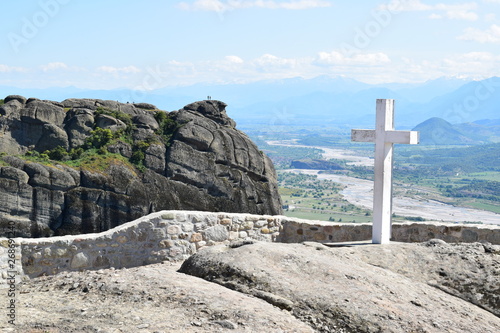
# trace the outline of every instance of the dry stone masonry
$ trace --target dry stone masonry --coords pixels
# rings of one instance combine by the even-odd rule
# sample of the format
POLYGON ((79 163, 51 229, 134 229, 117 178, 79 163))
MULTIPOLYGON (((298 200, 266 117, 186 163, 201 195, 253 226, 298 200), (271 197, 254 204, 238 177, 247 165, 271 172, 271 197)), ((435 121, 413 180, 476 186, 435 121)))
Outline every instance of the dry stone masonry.
MULTIPOLYGON (((162 211, 119 226, 110 230, 93 234, 60 236, 48 238, 15 238, 17 271, 20 277, 29 278, 45 275, 53 275, 63 271, 95 270, 112 267, 119 268, 139 266, 166 261, 178 261, 186 259, 204 247, 240 241, 257 240, 270 242, 297 243, 308 241, 323 243, 371 240, 371 224, 344 224, 296 219, 280 216, 184 211, 162 211)), ((487 242, 500 245, 500 227, 492 225, 472 225, 417 223, 410 224, 393 224, 393 240, 404 242, 421 242, 436 238, 440 238, 448 242, 487 242)), ((0 238, 0 270, 4 275, 9 269, 7 252, 9 242, 8 238, 0 238)), ((5 275, 0 282, 5 283, 5 275)))

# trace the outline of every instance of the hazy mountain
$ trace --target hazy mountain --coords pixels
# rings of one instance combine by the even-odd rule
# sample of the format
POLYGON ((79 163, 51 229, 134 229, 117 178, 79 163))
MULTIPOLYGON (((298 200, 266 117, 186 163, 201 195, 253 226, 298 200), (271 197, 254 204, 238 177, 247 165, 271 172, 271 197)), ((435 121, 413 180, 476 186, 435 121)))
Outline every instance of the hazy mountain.
POLYGON ((398 84, 371 85, 343 77, 320 76, 312 79, 294 78, 275 80, 266 80, 243 84, 198 84, 189 86, 169 87, 151 91, 113 90, 84 90, 75 88, 27 89, 0 87, 0 94, 7 95, 14 94, 61 101, 67 98, 95 98, 126 102, 147 102, 155 105, 164 110, 177 110, 195 100, 202 100, 210 96, 214 99, 221 100, 228 104, 227 110, 229 115, 241 124, 271 127, 277 125, 316 126, 358 127, 374 128, 375 100, 379 98, 394 98, 396 102, 396 117, 395 124, 398 129, 409 129, 431 117, 439 117, 453 124, 471 122, 487 119, 497 119, 500 112, 500 78, 495 77, 481 81, 467 81, 456 78, 442 78, 418 84, 398 84))
POLYGON ((420 132, 420 144, 426 144, 437 145, 444 144, 448 145, 463 144, 481 144, 498 141, 498 133, 500 133, 500 126, 487 126, 476 123, 472 123, 452 124, 443 119, 437 117, 433 117, 417 125, 417 126, 412 129, 420 132))
POLYGON ((453 77, 443 77, 436 79, 427 81, 423 83, 413 84, 387 84, 386 87, 396 92, 410 101, 417 103, 426 103, 437 97, 450 93, 471 81, 466 79, 453 77))

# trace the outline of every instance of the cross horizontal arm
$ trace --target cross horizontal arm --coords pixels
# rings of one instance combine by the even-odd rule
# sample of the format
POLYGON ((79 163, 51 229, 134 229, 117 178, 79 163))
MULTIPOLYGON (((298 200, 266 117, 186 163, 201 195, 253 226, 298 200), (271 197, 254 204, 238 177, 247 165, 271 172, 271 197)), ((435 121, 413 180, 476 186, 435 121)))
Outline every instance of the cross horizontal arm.
POLYGON ((375 142, 375 130, 359 129, 352 129, 351 132, 351 141, 358 142, 375 142))
POLYGON ((405 131, 389 130, 385 132, 385 142, 388 142, 398 144, 418 144, 419 142, 419 132, 417 131, 405 131))
MULTIPOLYGON (((404 131, 388 130, 383 133, 385 137, 384 142, 388 143, 403 144, 419 144, 419 131, 404 131)), ((359 129, 351 129, 351 141, 358 142, 375 142, 376 132, 375 130, 359 129)))

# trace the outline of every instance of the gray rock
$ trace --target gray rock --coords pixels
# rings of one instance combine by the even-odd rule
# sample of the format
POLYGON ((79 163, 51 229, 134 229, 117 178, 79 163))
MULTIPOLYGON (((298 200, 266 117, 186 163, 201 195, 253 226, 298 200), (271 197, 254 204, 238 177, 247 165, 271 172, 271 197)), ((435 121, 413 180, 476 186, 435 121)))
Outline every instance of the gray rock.
MULTIPOLYGON (((156 107, 148 104, 126 104, 96 99, 68 99, 60 103, 29 98, 11 97, 0 111, 5 115, 0 118, 0 149, 10 154, 21 154, 34 150, 41 152, 61 146, 66 149, 81 147, 97 126, 114 130, 125 129, 125 123, 107 114, 95 115, 97 108, 127 113, 132 120, 131 142, 116 141, 106 147, 108 151, 130 158, 137 152, 144 154, 141 170, 117 158, 111 158, 97 170, 89 167, 73 168, 55 163, 48 166, 9 156, 2 157, 11 167, 1 170, 0 177, 5 206, 0 210, 5 221, 16 220, 25 235, 33 237, 103 231, 155 211, 167 209, 239 212, 276 215, 282 212, 275 171, 270 161, 245 134, 235 128, 235 123, 225 113, 226 104, 219 101, 206 101, 193 103, 180 110, 165 114, 172 124, 170 129, 161 128, 150 110, 156 107), (17 207, 16 196, 22 197, 22 207, 17 207)), ((208 230, 210 238, 215 241, 222 238, 223 230, 208 230)))
POLYGON ((148 168, 160 174, 164 174, 166 165, 166 147, 163 145, 155 144, 151 144, 145 152, 145 156, 144 165, 148 168))
POLYGON ((203 116, 213 120, 218 123, 222 125, 226 125, 231 127, 235 127, 236 123, 232 119, 228 117, 225 110, 226 104, 220 101, 214 100, 208 100, 206 101, 201 101, 190 104, 184 107, 185 110, 192 111, 198 113, 203 116))
POLYGON ((208 228, 203 232, 206 240, 211 240, 215 242, 221 242, 228 239, 229 235, 229 233, 226 227, 222 225, 218 225, 208 228))
POLYGON ((132 155, 132 147, 128 144, 121 141, 119 141, 116 143, 108 146, 108 148, 107 148, 109 152, 119 154, 125 157, 130 158, 132 155))
POLYGON ((10 95, 4 98, 4 103, 6 103, 6 104, 14 100, 18 101, 19 103, 23 105, 26 104, 27 99, 25 97, 18 95, 10 95))
POLYGON ((96 102, 96 100, 88 99, 65 99, 61 104, 66 108, 81 108, 95 110, 97 109, 96 102))
POLYGON ((63 108, 47 102, 41 101, 34 101, 27 104, 25 108, 21 112, 21 118, 24 122, 37 123, 49 123, 58 126, 62 126, 64 120, 66 115, 63 108))
POLYGON ((469 271, 464 265, 463 255, 467 257, 468 265, 473 265, 480 270, 474 278, 455 280, 456 286, 462 281, 462 291, 472 291, 482 289, 483 295, 473 303, 486 308, 491 304, 489 299, 498 297, 498 290, 492 286, 498 284, 500 277, 494 272, 500 261, 492 256, 478 259, 477 253, 469 254, 474 247, 483 247, 468 244, 461 247, 429 247, 412 244, 392 244, 388 246, 373 245, 347 248, 332 248, 319 251, 314 247, 298 244, 256 243, 238 247, 212 246, 197 253, 183 263, 180 272, 203 278, 237 291, 257 297, 288 311, 302 321, 310 325, 318 332, 444 332, 449 331, 472 332, 496 332, 500 330, 500 318, 467 301, 463 292, 449 288, 449 280, 431 280, 437 267, 446 267, 447 271, 468 275, 469 271), (493 266, 480 268, 484 260, 493 260, 493 266), (485 280, 491 281, 487 288, 482 287, 485 280))
POLYGON ((94 102, 97 107, 103 107, 107 109, 114 110, 118 110, 120 107, 121 103, 117 102, 118 101, 106 100, 101 100, 99 99, 94 102))
POLYGON ((0 167, 0 177, 8 179, 14 180, 21 184, 27 184, 29 179, 29 176, 23 171, 13 167, 0 167))
POLYGON ((159 126, 153 115, 154 114, 140 114, 132 118, 135 125, 139 128, 148 129, 153 131, 158 130, 159 126))
POLYGON ((137 108, 141 109, 150 110, 157 110, 157 107, 155 105, 147 103, 134 103, 133 105, 137 108))
POLYGON ((79 108, 77 109, 73 109, 68 112, 66 118, 64 128, 68 135, 69 144, 71 148, 77 147, 82 145, 90 134, 93 129, 94 119, 93 111, 90 109, 79 108))
POLYGON ((22 109, 24 105, 16 99, 13 99, 0 106, 0 115, 4 116, 8 116, 12 114, 12 113, 16 114, 17 113, 22 109))
POLYGON ((123 130, 127 127, 125 123, 122 121, 111 116, 103 114, 99 114, 95 119, 96 126, 105 129, 109 129, 114 132, 118 131, 119 130, 123 130))
POLYGON ((42 152, 46 150, 51 150, 59 146, 63 147, 66 151, 69 147, 69 142, 67 133, 61 128, 51 123, 43 124, 42 130, 42 134, 39 140, 35 146, 35 150, 42 152))

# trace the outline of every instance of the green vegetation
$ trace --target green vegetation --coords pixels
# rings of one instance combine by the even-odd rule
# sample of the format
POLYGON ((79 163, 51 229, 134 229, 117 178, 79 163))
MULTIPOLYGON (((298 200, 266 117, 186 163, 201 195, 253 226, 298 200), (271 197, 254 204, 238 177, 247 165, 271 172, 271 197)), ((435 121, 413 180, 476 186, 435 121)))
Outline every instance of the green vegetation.
POLYGON ((70 154, 64 155, 65 157, 61 160, 57 160, 50 157, 50 155, 56 151, 60 151, 60 146, 52 151, 41 153, 35 151, 29 152, 23 157, 26 160, 46 165, 53 165, 55 160, 60 164, 75 168, 80 168, 95 171, 104 171, 114 164, 128 165, 132 170, 133 167, 129 160, 119 154, 114 154, 94 148, 86 150, 82 150, 78 158, 72 159, 70 154))
POLYGON ((0 106, 4 104, 4 99, 0 99, 0 106))
POLYGON ((159 128, 156 132, 157 136, 158 135, 163 139, 163 143, 168 146, 170 143, 172 137, 176 130, 182 126, 178 123, 172 119, 167 116, 166 112, 161 111, 157 111, 154 117, 159 124, 159 128))
POLYGON ((92 131, 90 136, 85 140, 84 148, 89 149, 95 148, 99 149, 109 144, 114 137, 113 132, 109 129, 96 128, 96 129, 92 131))
POLYGON ((442 173, 447 173, 451 174, 459 172, 465 173, 484 172, 493 171, 500 172, 500 143, 494 143, 469 147, 457 148, 451 148, 429 149, 422 146, 410 147, 404 147, 398 146, 396 153, 396 157, 408 164, 418 165, 420 167, 429 167, 434 170, 438 169, 442 173))
POLYGON ((95 116, 102 114, 108 115, 113 117, 121 121, 127 125, 127 127, 132 127, 133 125, 132 119, 130 115, 123 112, 117 110, 113 110, 102 107, 98 107, 96 111, 95 112, 95 116))
POLYGON ((126 124, 126 129, 122 129, 114 132, 109 129, 105 129, 97 127, 93 130, 87 138, 82 146, 74 148, 68 151, 64 147, 58 146, 51 150, 45 151, 41 153, 34 151, 30 151, 25 154, 24 158, 35 162, 51 165, 54 161, 76 168, 86 168, 96 170, 104 170, 114 163, 126 164, 132 166, 141 171, 145 170, 144 162, 147 150, 152 144, 162 142, 167 145, 171 139, 174 133, 180 126, 177 122, 169 118, 165 112, 157 111, 155 117, 159 123, 160 127, 156 134, 142 141, 134 141, 133 134, 135 127, 130 116, 122 112, 103 108, 97 108, 96 114, 105 114, 120 120, 126 124), (107 148, 111 145, 119 142, 128 143, 132 149, 132 156, 128 159, 118 154, 109 153, 107 148))
MULTIPOLYGON (((451 146, 397 145, 395 149, 394 166, 394 176, 395 186, 394 191, 398 194, 426 200, 435 200, 454 205, 479 209, 500 213, 500 142, 482 145, 466 146, 449 145, 451 146)), ((350 143, 350 130, 338 129, 318 126, 314 128, 291 127, 288 131, 283 129, 274 133, 270 132, 264 132, 257 127, 245 129, 246 133, 255 134, 251 137, 258 145, 273 161, 277 169, 290 169, 290 161, 308 158, 323 159, 321 152, 317 147, 325 147, 355 151, 354 155, 372 157, 374 148, 372 143, 350 143), (317 146, 313 147, 288 147, 269 145, 265 141, 277 141, 287 140, 292 144, 317 146)), ((341 171, 321 171, 327 173, 340 173, 364 179, 373 179, 373 168, 360 166, 354 166, 345 160, 331 160, 346 169, 341 171)), ((398 216, 396 219, 412 220, 412 218, 398 216)), ((299 190, 304 192, 308 185, 304 184, 299 190)), ((336 222, 341 216, 335 216, 336 222)), ((307 209, 313 209, 311 204, 307 209)))

